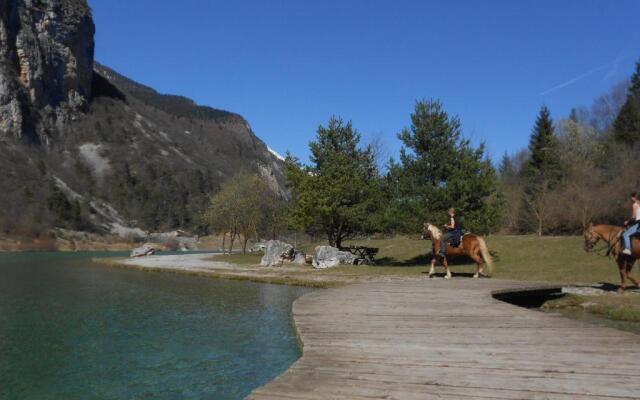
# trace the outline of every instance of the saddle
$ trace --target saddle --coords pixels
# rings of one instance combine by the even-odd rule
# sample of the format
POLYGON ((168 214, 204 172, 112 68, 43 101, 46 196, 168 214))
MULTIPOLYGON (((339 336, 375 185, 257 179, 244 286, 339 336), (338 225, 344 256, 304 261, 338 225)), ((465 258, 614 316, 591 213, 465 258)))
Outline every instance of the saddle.
POLYGON ((451 247, 456 248, 460 246, 462 241, 462 237, 463 237, 465 233, 463 232, 460 233, 460 234, 453 237, 448 241, 448 243, 451 247))

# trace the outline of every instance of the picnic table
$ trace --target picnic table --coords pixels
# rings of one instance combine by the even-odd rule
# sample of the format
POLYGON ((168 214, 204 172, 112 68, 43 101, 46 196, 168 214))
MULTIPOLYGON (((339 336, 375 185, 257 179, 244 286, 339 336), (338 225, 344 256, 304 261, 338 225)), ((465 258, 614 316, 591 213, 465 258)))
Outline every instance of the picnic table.
POLYGON ((342 247, 341 250, 350 252, 357 257, 356 260, 356 264, 359 265, 365 264, 370 265, 375 265, 375 256, 379 253, 379 248, 370 247, 364 246, 353 245, 353 246, 342 247))

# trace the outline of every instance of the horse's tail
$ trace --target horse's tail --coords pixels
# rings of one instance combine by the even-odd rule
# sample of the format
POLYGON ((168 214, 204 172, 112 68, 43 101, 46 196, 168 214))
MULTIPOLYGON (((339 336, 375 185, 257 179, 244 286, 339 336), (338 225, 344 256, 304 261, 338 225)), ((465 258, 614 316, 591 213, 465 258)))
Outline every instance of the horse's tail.
POLYGON ((482 257, 487 265, 490 273, 492 276, 493 272, 493 259, 489 251, 485 241, 482 237, 478 236, 477 237, 482 257))

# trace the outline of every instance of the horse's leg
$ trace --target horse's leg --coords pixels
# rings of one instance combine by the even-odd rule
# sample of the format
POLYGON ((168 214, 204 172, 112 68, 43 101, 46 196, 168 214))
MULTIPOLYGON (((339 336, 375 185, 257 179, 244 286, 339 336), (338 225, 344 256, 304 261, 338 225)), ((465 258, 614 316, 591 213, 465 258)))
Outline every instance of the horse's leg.
POLYGON ((431 278, 435 273, 436 255, 434 255, 431 262, 429 274, 429 278, 431 278))
POLYGON ((633 266, 635 262, 635 259, 632 263, 632 261, 627 262, 626 267, 626 277, 637 287, 635 288, 640 288, 640 285, 636 279, 631 275, 631 271, 633 266))
POLYGON ((480 276, 484 276, 483 270, 483 266, 484 262, 479 249, 476 249, 474 252, 469 254, 469 255, 472 259, 477 265, 477 270, 473 277, 475 278, 479 278, 480 276))
POLYGON ((618 291, 620 293, 624 292, 626 284, 626 280, 627 272, 626 262, 621 254, 619 261, 618 259, 619 272, 621 280, 621 285, 618 291))
POLYGON ((443 257, 443 262, 445 269, 445 279, 449 279, 451 278, 451 274, 446 256, 443 257))

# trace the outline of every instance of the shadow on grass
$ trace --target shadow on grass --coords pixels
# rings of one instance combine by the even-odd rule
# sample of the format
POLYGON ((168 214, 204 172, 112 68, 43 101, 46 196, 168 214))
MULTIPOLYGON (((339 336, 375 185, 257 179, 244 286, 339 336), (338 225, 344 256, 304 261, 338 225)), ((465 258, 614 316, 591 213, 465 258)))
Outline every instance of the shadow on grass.
MULTIPOLYGON (((426 254, 422 254, 409 259, 399 260, 393 257, 384 257, 376 259, 376 264, 372 266, 389 267, 422 267, 429 266, 433 258, 433 253, 428 253, 426 254)), ((467 256, 456 256, 458 257, 448 258, 448 262, 450 266, 466 265, 475 264, 472 259, 467 256)), ((492 251, 491 255, 494 260, 494 262, 499 260, 498 253, 492 251)), ((439 261, 436 265, 443 265, 439 261)))

